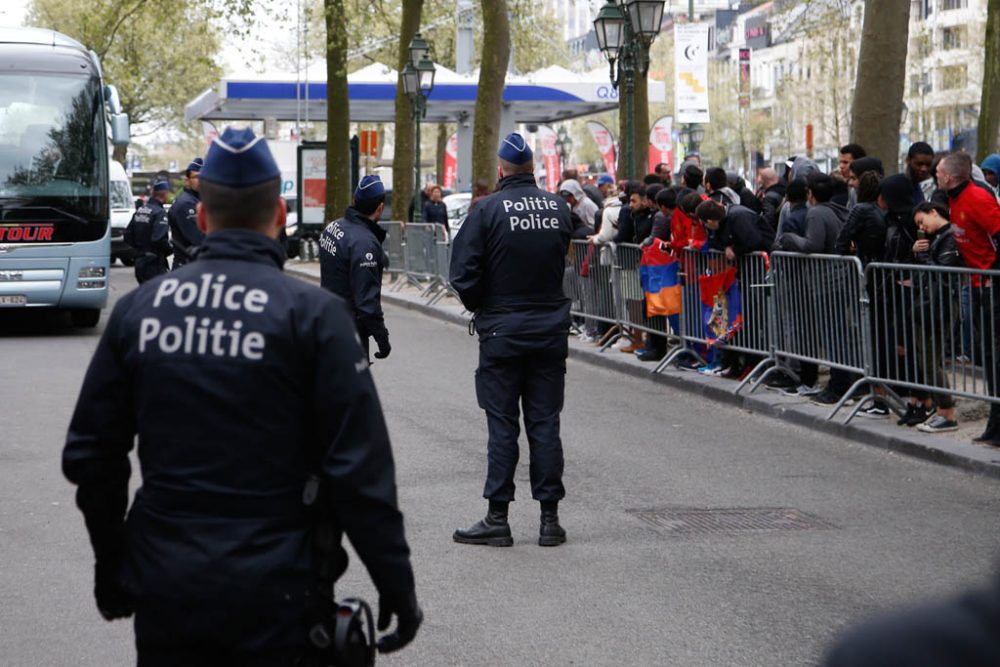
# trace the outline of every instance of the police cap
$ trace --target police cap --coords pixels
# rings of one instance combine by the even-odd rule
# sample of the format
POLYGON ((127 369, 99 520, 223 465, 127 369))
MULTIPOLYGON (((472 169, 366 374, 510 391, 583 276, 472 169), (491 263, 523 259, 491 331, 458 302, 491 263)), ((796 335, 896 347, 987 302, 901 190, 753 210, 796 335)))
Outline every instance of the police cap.
POLYGON ((198 156, 193 159, 189 164, 186 169, 187 172, 200 172, 204 165, 204 161, 202 157, 198 156))
POLYGON ((227 127, 222 134, 214 139, 208 150, 200 174, 200 180, 234 188, 243 188, 280 178, 280 171, 269 149, 265 138, 256 136, 250 128, 239 129, 227 127))
POLYGON ((154 181, 152 188, 153 192, 170 191, 170 186, 168 181, 162 179, 154 181))
POLYGON ((369 201, 379 199, 384 197, 385 191, 383 183, 378 175, 368 175, 361 179, 354 193, 354 197, 355 201, 369 201))
POLYGON ((515 132, 508 135, 502 141, 497 155, 502 159, 514 165, 522 165, 530 161, 533 157, 533 152, 527 144, 524 138, 520 134, 515 132))

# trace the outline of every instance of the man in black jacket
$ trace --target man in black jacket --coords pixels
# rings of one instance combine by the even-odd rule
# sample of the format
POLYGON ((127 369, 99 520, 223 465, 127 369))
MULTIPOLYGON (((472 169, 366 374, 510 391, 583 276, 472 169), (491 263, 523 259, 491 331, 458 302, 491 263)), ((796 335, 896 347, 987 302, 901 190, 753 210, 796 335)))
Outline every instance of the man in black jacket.
POLYGON ((197 226, 196 211, 199 200, 199 177, 203 162, 202 157, 195 157, 185 170, 184 190, 174 201, 168 213, 171 237, 171 244, 174 251, 173 269, 177 269, 193 260, 198 248, 204 240, 205 236, 197 226))
POLYGON ((134 270, 136 279, 141 284, 169 271, 167 258, 171 253, 167 212, 163 205, 169 195, 169 182, 160 179, 153 184, 153 192, 144 205, 137 209, 125 230, 124 241, 137 252, 134 270))
POLYGON ((698 205, 695 215, 705 226, 709 234, 710 244, 713 249, 724 251, 727 258, 731 261, 755 251, 769 251, 773 241, 773 236, 759 214, 745 207, 738 205, 725 206, 709 199, 698 205))
POLYGON ((487 516, 467 530, 457 530, 453 537, 457 543, 511 546, 513 541, 507 518, 509 503, 514 500, 514 478, 518 459, 519 407, 523 407, 525 428, 529 442, 532 497, 541 504, 540 546, 557 546, 567 539, 558 519, 558 504, 565 494, 562 478, 564 464, 560 430, 560 414, 563 404, 571 302, 563 293, 563 274, 571 235, 570 210, 564 200, 537 187, 533 174, 533 155, 522 136, 514 132, 504 139, 498 153, 501 178, 497 192, 474 203, 454 241, 450 272, 451 283, 466 308, 473 314, 480 341, 480 359, 475 381, 478 404, 486 412, 489 435, 487 479, 483 495, 490 502, 487 516))
POLYGON ((352 206, 347 208, 343 217, 329 224, 320 235, 320 254, 321 286, 343 298, 352 313, 363 348, 367 355, 370 337, 375 340, 378 350, 375 354, 376 359, 383 359, 390 355, 391 348, 381 303, 382 276, 387 260, 381 244, 387 233, 377 223, 384 207, 385 191, 379 176, 365 176, 356 187, 352 206))
POLYGON ((781 181, 774 169, 770 168, 765 168, 760 171, 759 178, 761 210, 763 216, 769 227, 777 233, 779 213, 784 200, 787 185, 781 181))
POLYGON ((379 590, 380 629, 387 629, 391 614, 398 617, 397 631, 379 640, 383 652, 398 649, 413 638, 422 619, 396 494, 392 450, 376 392, 349 313, 341 299, 282 273, 283 250, 276 240, 286 213, 279 196, 280 174, 265 142, 250 131, 227 129, 209 148, 204 167, 198 221, 207 238, 197 262, 139 287, 117 302, 91 363, 68 431, 62 470, 74 485, 96 556, 95 595, 99 611, 106 620, 134 615, 139 667, 175 665, 320 665, 309 643, 309 627, 330 615, 331 588, 321 588, 310 538, 316 510, 336 526, 332 546, 346 533, 379 590), (143 484, 128 511, 129 454, 136 436, 143 484), (304 490, 311 475, 319 478, 321 491, 312 509, 303 504, 304 490))

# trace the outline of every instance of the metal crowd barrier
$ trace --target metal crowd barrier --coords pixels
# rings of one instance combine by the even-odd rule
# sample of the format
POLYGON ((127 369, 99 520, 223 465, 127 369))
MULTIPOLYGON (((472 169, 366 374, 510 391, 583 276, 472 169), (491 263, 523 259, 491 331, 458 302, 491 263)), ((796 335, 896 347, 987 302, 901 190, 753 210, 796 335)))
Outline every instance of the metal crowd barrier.
POLYGON ((571 300, 571 316, 583 319, 585 332, 596 331, 596 322, 611 324, 614 328, 606 338, 602 349, 606 349, 620 337, 621 321, 619 268, 616 258, 615 246, 611 244, 601 246, 593 244, 586 240, 572 240, 567 259, 567 266, 564 278, 564 292, 571 300))
POLYGON ((1000 321, 1000 295, 996 290, 1000 272, 971 270, 963 268, 872 263, 867 268, 868 292, 873 325, 870 334, 873 352, 870 378, 890 387, 901 387, 931 395, 939 403, 949 403, 954 395, 996 403, 1000 402, 998 387, 998 325, 1000 321))
POLYGON ((405 273, 404 245, 404 223, 400 221, 387 221, 379 223, 379 226, 387 232, 386 237, 383 243, 383 247, 388 257, 389 261, 387 272, 394 281, 405 273))

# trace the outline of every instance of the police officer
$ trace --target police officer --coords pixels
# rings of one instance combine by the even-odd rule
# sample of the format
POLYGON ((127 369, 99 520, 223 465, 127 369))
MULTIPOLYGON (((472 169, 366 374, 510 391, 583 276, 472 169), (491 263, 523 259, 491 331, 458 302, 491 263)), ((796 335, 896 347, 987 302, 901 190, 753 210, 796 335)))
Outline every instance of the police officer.
POLYGON ((490 502, 487 516, 467 530, 456 530, 454 540, 459 543, 510 546, 513 542, 508 521, 508 504, 514 500, 514 475, 518 459, 519 403, 522 407, 530 449, 530 475, 533 498, 541 503, 540 546, 555 546, 565 542, 566 534, 558 522, 558 503, 563 497, 563 455, 559 429, 564 390, 570 303, 561 286, 571 231, 570 211, 564 200, 536 187, 532 153, 522 136, 514 132, 504 139, 499 150, 499 191, 474 203, 455 239, 450 269, 451 284, 468 310, 472 312, 481 345, 476 379, 477 402, 486 412, 488 428, 488 468, 484 496, 490 502))
POLYGON ((347 208, 343 217, 330 223, 320 236, 320 255, 321 285, 344 299, 353 316, 362 345, 367 355, 370 337, 375 340, 378 350, 375 354, 376 359, 383 359, 390 355, 391 348, 381 303, 382 274, 388 262, 382 246, 386 233, 377 223, 384 207, 385 193, 383 184, 377 174, 362 178, 354 193, 352 206, 347 208))
POLYGON ((198 227, 196 216, 197 205, 199 201, 199 176, 204 162, 201 157, 195 157, 185 170, 184 189, 174 201, 168 213, 168 217, 171 235, 171 242, 174 252, 173 268, 177 269, 193 260, 198 248, 205 239, 205 235, 198 227))
POLYGON ((197 262, 141 286, 118 301, 85 378, 63 453, 63 471, 74 484, 96 556, 95 594, 99 612, 108 620, 134 615, 139 665, 310 665, 308 631, 314 613, 323 612, 309 539, 313 520, 302 499, 310 474, 322 480, 319 509, 331 516, 335 526, 349 537, 379 591, 379 628, 384 631, 395 614, 398 628, 378 642, 385 653, 412 641, 421 620, 401 514, 398 509, 391 447, 374 384, 358 342, 352 316, 341 299, 282 273, 283 251, 275 240, 284 222, 279 170, 265 142, 248 129, 227 129, 211 145, 203 168, 198 224, 208 234, 197 262), (142 482, 127 516, 130 449, 137 434, 142 482))
POLYGON ((168 271, 167 257, 171 254, 167 213, 163 206, 170 191, 169 183, 164 180, 154 181, 152 194, 148 199, 134 214, 124 233, 124 241, 137 251, 134 270, 137 281, 141 284, 168 271))

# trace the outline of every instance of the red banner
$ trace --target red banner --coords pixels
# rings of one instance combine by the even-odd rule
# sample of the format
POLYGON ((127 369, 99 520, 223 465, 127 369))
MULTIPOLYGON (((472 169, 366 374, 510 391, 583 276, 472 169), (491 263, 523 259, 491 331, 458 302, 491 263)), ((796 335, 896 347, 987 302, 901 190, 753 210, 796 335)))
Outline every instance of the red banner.
POLYGON ((672 144, 672 117, 665 116, 658 119, 653 125, 650 132, 648 159, 648 173, 653 173, 657 164, 664 163, 670 166, 669 173, 673 173, 672 144))
POLYGON ((594 140, 598 147, 604 162, 605 169, 610 176, 617 181, 615 163, 616 158, 614 137, 609 129, 601 123, 592 121, 586 124, 591 133, 594 140))
POLYGON ((543 160, 543 164, 546 176, 546 189, 550 192, 557 192, 561 176, 559 162, 559 155, 556 147, 557 133, 548 126, 540 126, 536 134, 536 138, 540 146, 540 150, 543 160))
POLYGON ((454 190, 457 174, 457 133, 454 133, 447 139, 444 163, 444 173, 442 177, 442 188, 449 190, 454 190))

